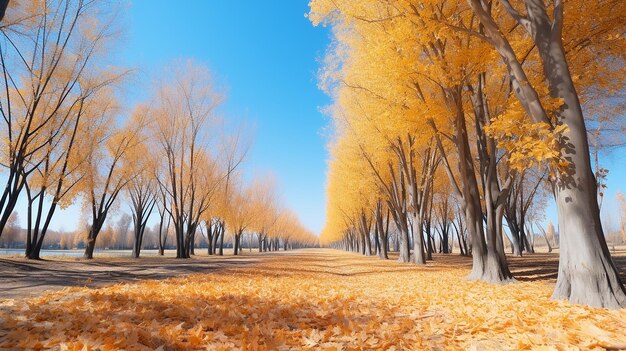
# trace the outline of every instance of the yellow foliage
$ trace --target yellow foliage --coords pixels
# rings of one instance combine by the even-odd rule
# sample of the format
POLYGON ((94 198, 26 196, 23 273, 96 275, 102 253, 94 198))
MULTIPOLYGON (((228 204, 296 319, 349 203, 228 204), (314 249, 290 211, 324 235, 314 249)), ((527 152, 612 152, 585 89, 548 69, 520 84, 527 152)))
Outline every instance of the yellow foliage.
POLYGON ((561 152, 564 136, 567 131, 567 126, 560 124, 555 127, 543 122, 535 123, 528 119, 517 99, 510 98, 510 108, 491 120, 491 124, 485 127, 485 132, 496 139, 498 147, 508 151, 509 155, 508 160, 511 168, 521 171, 535 167, 541 167, 546 166, 553 170, 565 169, 569 164, 561 152))

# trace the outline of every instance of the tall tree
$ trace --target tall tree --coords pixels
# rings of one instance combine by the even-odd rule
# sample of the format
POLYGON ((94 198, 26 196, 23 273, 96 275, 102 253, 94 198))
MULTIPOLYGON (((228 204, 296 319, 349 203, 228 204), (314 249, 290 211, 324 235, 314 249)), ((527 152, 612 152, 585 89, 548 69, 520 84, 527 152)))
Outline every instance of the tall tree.
POLYGON ((189 62, 178 65, 160 85, 155 98, 154 115, 155 119, 154 136, 155 149, 160 151, 160 163, 156 168, 156 178, 163 197, 164 208, 171 218, 176 238, 177 258, 188 258, 192 252, 196 231, 213 201, 219 198, 228 186, 230 176, 243 160, 236 143, 231 148, 230 138, 224 138, 214 110, 222 100, 222 95, 216 92, 211 82, 210 75, 207 69, 189 62))
POLYGON ((131 119, 122 127, 116 127, 111 119, 107 125, 102 125, 99 131, 99 137, 89 139, 91 143, 87 148, 86 165, 84 169, 86 186, 84 192, 85 206, 90 214, 90 223, 84 257, 89 259, 93 258, 93 253, 96 246, 96 240, 105 222, 119 195, 136 176, 138 170, 130 165, 131 159, 129 154, 142 140, 141 131, 145 125, 131 119))
MULTIPOLYGON (((552 176, 553 188, 559 216, 559 227, 563 234, 560 238, 560 251, 559 272, 553 298, 566 298, 575 303, 587 304, 592 306, 617 308, 626 306, 626 292, 609 252, 601 223, 597 195, 597 185, 591 165, 586 124, 581 103, 568 62, 564 43, 565 5, 563 1, 554 1, 548 5, 542 0, 523 0, 523 10, 517 8, 506 0, 499 1, 501 11, 493 11, 488 1, 472 0, 468 3, 484 28, 485 38, 500 54, 515 87, 514 92, 527 113, 534 122, 549 125, 559 136, 558 157, 563 160, 561 167, 554 169, 552 176), (501 22, 507 15, 518 24, 535 46, 543 68, 543 80, 547 83, 549 96, 559 102, 554 120, 548 115, 546 103, 541 98, 542 91, 528 79, 528 70, 520 63, 519 54, 504 33, 501 22)), ((608 6, 613 11, 623 14, 626 9, 622 2, 596 3, 595 7, 608 6)), ((624 33, 624 23, 606 30, 624 33)), ((600 20, 591 17, 590 21, 600 20)), ((592 37, 587 39, 600 40, 592 37)))
POLYGON ((131 210, 133 218, 134 231, 134 240, 132 256, 138 259, 143 243, 144 235, 147 227, 147 223, 158 200, 157 185, 154 177, 154 165, 156 162, 150 154, 147 147, 147 136, 144 131, 148 129, 149 117, 149 109, 143 105, 139 105, 132 115, 129 127, 138 128, 138 139, 124 155, 124 166, 126 167, 131 178, 128 184, 127 189, 131 202, 131 210))
POLYGON ((72 124, 69 119, 76 116, 76 112, 86 97, 104 82, 99 80, 98 73, 115 31, 115 21, 106 5, 98 2, 78 0, 48 0, 41 2, 10 2, 3 20, 1 33, 3 40, 0 50, 1 76, 3 91, 0 97, 0 113, 3 118, 2 132, 6 141, 3 145, 1 159, 7 172, 6 183, 0 196, 0 235, 22 192, 29 177, 45 163, 49 153, 41 151, 59 144, 68 128, 60 127, 67 123, 72 124))

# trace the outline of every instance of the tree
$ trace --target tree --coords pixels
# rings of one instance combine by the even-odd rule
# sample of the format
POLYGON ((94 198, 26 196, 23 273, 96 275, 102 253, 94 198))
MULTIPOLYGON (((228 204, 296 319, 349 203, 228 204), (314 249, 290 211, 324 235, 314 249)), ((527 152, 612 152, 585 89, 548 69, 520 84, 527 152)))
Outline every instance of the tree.
POLYGON ((88 259, 92 259, 98 236, 110 211, 113 207, 118 196, 136 175, 133 168, 127 164, 129 160, 126 156, 142 141, 140 132, 143 127, 141 123, 133 124, 132 120, 128 122, 128 126, 121 128, 115 127, 113 120, 109 120, 107 124, 101 126, 99 133, 95 135, 87 149, 85 176, 86 188, 84 192, 85 204, 89 209, 91 220, 84 257, 88 259))
POLYGON ((77 104, 66 111, 60 109, 58 117, 53 119, 55 123, 48 123, 41 133, 49 135, 46 145, 40 150, 42 162, 26 181, 25 186, 28 203, 26 258, 39 259, 40 251, 49 226, 57 207, 65 208, 73 202, 85 186, 86 165, 89 161, 89 153, 85 151, 95 146, 89 142, 99 139, 102 131, 110 121, 117 108, 116 102, 110 98, 113 94, 111 85, 119 82, 119 76, 112 76, 108 74, 103 77, 93 77, 95 86, 90 86, 88 79, 80 82, 80 96, 77 104), (86 134, 91 136, 95 139, 85 138, 86 134))
POLYGON ((235 183, 229 194, 227 213, 224 218, 227 227, 232 235, 233 241, 233 255, 239 255, 241 248, 241 239, 244 232, 252 225, 255 216, 259 214, 257 205, 259 194, 262 190, 262 185, 253 183, 244 188, 243 184, 239 183, 235 183))
POLYGON ((128 194, 131 200, 131 210, 133 218, 134 234, 134 239, 132 257, 138 258, 141 250, 148 220, 157 202, 156 180, 153 178, 154 174, 154 166, 155 160, 151 159, 145 140, 147 137, 141 131, 147 129, 149 114, 148 107, 140 105, 136 109, 133 115, 131 122, 135 127, 139 140, 131 146, 124 156, 125 160, 124 164, 129 170, 130 180, 127 187, 128 194))
POLYGON ((171 218, 176 238, 177 258, 188 258, 192 252, 197 228, 206 211, 210 208, 212 200, 218 195, 220 188, 240 162, 228 163, 229 155, 211 155, 209 147, 219 148, 217 121, 214 111, 223 98, 211 84, 209 72, 206 68, 188 62, 173 71, 173 76, 160 84, 154 113, 155 117, 154 140, 161 153, 160 157, 162 161, 156 168, 156 178, 164 198, 164 208, 171 218))
POLYGON ((255 214, 252 219, 251 228, 256 233, 258 241, 258 251, 262 252, 263 246, 268 239, 269 232, 275 225, 279 217, 279 212, 275 181, 274 177, 269 177, 257 181, 255 190, 256 196, 256 200, 254 204, 255 208, 254 210, 255 214))
MULTIPOLYGON (((38 259, 50 222, 58 207, 67 206, 78 193, 82 177, 80 168, 85 159, 82 150, 83 134, 89 135, 98 124, 101 115, 109 115, 112 92, 126 73, 108 68, 100 68, 98 59, 106 50, 112 38, 110 23, 101 26, 92 20, 96 17, 109 21, 113 19, 102 17, 102 9, 94 4, 90 5, 71 1, 43 3, 43 8, 18 6, 11 9, 13 15, 24 18, 11 25, 12 29, 5 32, 14 52, 5 55, 6 51, 1 51, 5 83, 6 103, 3 109, 8 137, 7 163, 11 185, 6 187, 1 202, 5 211, 13 208, 22 190, 26 190, 28 209, 27 225, 26 258, 38 259), (12 63, 10 54, 17 54, 21 59, 12 63), (28 37, 34 40, 35 47, 31 49, 28 37), (23 74, 25 79, 17 79, 16 74, 23 74), (12 40, 9 33, 19 36, 12 40), (25 61, 30 54, 31 61, 25 61)), ((5 217, 3 213, 0 217, 0 230, 5 217)))
POLYGON ((533 205, 537 205, 536 197, 538 193, 541 194, 544 186, 544 180, 546 176, 546 170, 537 171, 529 170, 522 170, 513 182, 505 204, 505 215, 512 238, 513 255, 522 256, 522 251, 532 252, 532 248, 527 237, 526 229, 528 215, 531 210, 533 205))

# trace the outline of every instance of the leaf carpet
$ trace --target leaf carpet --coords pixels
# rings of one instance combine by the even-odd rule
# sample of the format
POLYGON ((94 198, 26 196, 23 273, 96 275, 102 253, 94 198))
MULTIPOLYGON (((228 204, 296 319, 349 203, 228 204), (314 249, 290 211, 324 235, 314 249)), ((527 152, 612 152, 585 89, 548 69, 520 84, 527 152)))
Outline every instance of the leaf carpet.
POLYGON ((0 303, 0 349, 119 350, 407 350, 597 350, 626 348, 626 310, 613 311, 583 307, 549 299, 552 286, 543 281, 495 285, 466 281, 467 269, 438 266, 419 267, 329 250, 320 249, 286 253, 279 257, 264 258, 255 265, 156 281, 112 285, 100 289, 68 288, 26 300, 5 300, 0 303))

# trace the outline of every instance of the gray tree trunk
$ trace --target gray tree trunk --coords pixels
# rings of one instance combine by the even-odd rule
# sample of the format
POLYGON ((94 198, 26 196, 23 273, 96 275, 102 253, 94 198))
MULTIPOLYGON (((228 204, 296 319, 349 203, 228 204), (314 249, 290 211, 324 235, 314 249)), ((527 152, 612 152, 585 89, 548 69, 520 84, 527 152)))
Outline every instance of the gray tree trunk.
POLYGON ((413 249, 414 261, 416 264, 423 265, 426 263, 423 238, 422 227, 422 223, 421 219, 419 215, 415 210, 412 213, 412 222, 411 220, 413 239, 413 249))
MULTIPOLYGON (((525 28, 532 38, 542 59, 544 74, 549 84, 552 97, 562 98, 564 103, 558 113, 558 121, 569 128, 563 135, 562 157, 569 161, 568 170, 558 172, 558 177, 552 181, 559 219, 560 239, 560 256, 557 283, 552 297, 558 299, 568 299, 573 303, 583 304, 598 307, 615 308, 626 307, 626 292, 611 258, 601 224, 597 195, 597 185, 591 167, 587 134, 583 113, 567 62, 562 42, 563 2, 556 1, 552 22, 549 17, 543 0, 525 0, 527 16, 522 16, 513 9, 507 9, 511 16, 525 28)), ((489 37, 507 65, 513 82, 521 82, 515 92, 522 105, 536 122, 550 122, 536 92, 530 84, 510 45, 480 0, 468 0, 484 27, 489 37)))

